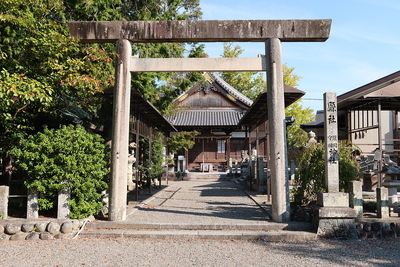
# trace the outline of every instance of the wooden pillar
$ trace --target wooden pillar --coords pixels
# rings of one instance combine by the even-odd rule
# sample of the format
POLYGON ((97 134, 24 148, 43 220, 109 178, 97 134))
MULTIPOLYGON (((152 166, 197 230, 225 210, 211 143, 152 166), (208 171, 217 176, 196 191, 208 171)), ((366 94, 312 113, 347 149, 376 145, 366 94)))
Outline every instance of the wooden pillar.
POLYGON ((185 159, 184 163, 185 162, 184 172, 186 173, 186 172, 189 168, 189 160, 188 158, 189 152, 188 150, 184 150, 184 155, 185 159))
POLYGON ((136 202, 138 200, 139 190, 139 168, 139 162, 140 158, 139 151, 140 145, 139 147, 140 140, 139 135, 140 131, 139 129, 140 125, 139 114, 136 114, 136 122, 135 120, 136 128, 136 140, 135 138, 136 145, 136 149, 135 154, 136 158, 135 167, 135 180, 136 184, 135 193, 135 198, 136 202))
POLYGON ((288 184, 286 176, 285 163, 286 154, 285 143, 285 135, 284 131, 285 123, 284 91, 283 74, 281 52, 281 41, 277 38, 271 38, 266 41, 267 90, 268 102, 267 104, 268 112, 270 136, 269 140, 270 156, 271 181, 272 197, 272 217, 275 222, 288 222, 290 219, 289 197, 288 184))
POLYGON ((231 138, 229 138, 231 137, 227 138, 226 143, 226 153, 227 157, 226 161, 227 160, 226 164, 227 164, 226 166, 229 171, 232 166, 230 166, 231 150, 230 144, 231 138))
POLYGON ((148 180, 149 190, 149 194, 151 194, 152 190, 152 185, 151 187, 152 179, 152 140, 153 136, 152 127, 149 127, 150 134, 149 135, 149 169, 148 180))
POLYGON ((116 76, 113 101, 113 119, 112 142, 111 176, 110 199, 109 220, 114 221, 126 220, 127 190, 127 174, 128 163, 129 130, 130 100, 131 93, 130 91, 131 75, 129 69, 129 64, 132 53, 131 43, 127 39, 122 39, 117 42, 117 52, 119 56, 116 60, 116 76))
POLYGON ((382 151, 383 147, 382 140, 382 129, 381 124, 382 120, 381 113, 381 104, 380 100, 378 100, 377 113, 378 132, 378 140, 379 152, 380 154, 378 160, 378 175, 377 173, 378 178, 378 182, 377 186, 380 187, 382 186, 382 172, 381 174, 382 168, 382 151))

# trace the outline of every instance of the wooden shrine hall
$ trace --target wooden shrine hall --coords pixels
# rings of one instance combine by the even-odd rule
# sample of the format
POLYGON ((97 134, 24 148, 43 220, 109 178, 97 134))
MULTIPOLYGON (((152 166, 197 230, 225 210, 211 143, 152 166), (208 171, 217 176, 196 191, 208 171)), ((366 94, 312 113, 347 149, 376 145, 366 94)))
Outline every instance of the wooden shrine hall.
MULTIPOLYGON (((235 165, 242 161, 242 151, 249 155, 249 149, 257 149, 260 156, 264 156, 265 161, 268 157, 268 147, 266 138, 267 134, 266 129, 260 131, 257 137, 257 147, 252 145, 255 131, 253 127, 254 120, 260 118, 253 118, 258 114, 265 114, 266 110, 266 92, 261 93, 257 100, 254 102, 235 89, 214 72, 206 72, 203 74, 208 84, 204 85, 199 84, 194 86, 189 90, 178 97, 174 102, 175 106, 178 108, 178 112, 173 116, 166 117, 178 131, 198 131, 199 135, 194 139, 195 143, 193 148, 187 151, 182 151, 180 154, 185 156, 187 169, 190 171, 198 170, 203 171, 226 171, 229 164, 235 165), (246 115, 251 115, 251 119, 246 119, 244 123, 240 123, 243 117, 250 117, 246 115), (244 115, 251 109, 251 114, 244 115)), ((292 87, 285 85, 285 106, 289 105, 304 95, 304 92, 292 87)), ((265 127, 266 117, 267 116, 264 116, 262 122, 265 127)))

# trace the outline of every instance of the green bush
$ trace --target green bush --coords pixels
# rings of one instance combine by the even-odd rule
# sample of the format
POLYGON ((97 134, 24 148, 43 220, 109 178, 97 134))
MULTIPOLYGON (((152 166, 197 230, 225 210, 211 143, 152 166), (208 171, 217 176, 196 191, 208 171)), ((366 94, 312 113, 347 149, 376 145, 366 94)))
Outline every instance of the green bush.
POLYGON ((149 148, 149 138, 140 138, 139 154, 142 156, 142 164, 138 167, 142 171, 147 178, 151 171, 151 179, 157 179, 161 178, 161 176, 164 170, 162 164, 164 160, 163 147, 164 149, 163 140, 163 134, 159 133, 153 137, 151 148, 151 163, 150 165, 149 148), (151 170, 149 169, 151 165, 151 170))
POLYGON ((56 206, 58 191, 69 187, 71 192, 70 207, 70 218, 84 218, 98 212, 102 206, 101 197, 101 192, 108 188, 110 155, 109 150, 104 141, 99 135, 90 133, 81 126, 63 126, 59 129, 46 129, 21 141, 18 147, 9 152, 16 159, 15 166, 17 170, 24 178, 26 187, 37 191, 39 196, 39 209, 44 210, 50 209, 56 206))
MULTIPOLYGON (((316 199, 317 192, 326 192, 325 177, 325 149, 323 143, 314 143, 305 148, 301 153, 297 163, 298 169, 295 176, 295 182, 296 186, 294 192, 296 202, 300 202, 303 204, 308 204, 316 199)), ((339 149, 339 189, 343 192, 347 192, 349 182, 353 180, 359 180, 362 176, 361 168, 358 162, 354 156, 354 151, 360 151, 359 147, 348 141, 338 141, 339 149)))

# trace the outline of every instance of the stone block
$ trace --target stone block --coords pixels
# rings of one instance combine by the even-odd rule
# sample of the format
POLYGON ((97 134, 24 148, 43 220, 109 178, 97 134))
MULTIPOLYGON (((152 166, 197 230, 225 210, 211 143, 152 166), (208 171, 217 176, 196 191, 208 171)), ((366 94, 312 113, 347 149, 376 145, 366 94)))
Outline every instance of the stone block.
POLYGON ((18 241, 25 240, 27 236, 27 233, 19 233, 12 235, 9 240, 12 241, 18 241))
POLYGON ((43 240, 49 240, 53 239, 52 235, 48 232, 44 232, 40 233, 40 239, 43 240))
POLYGON ((5 230, 4 232, 9 235, 13 235, 18 233, 21 232, 21 226, 20 224, 10 223, 6 225, 5 230))
POLYGON ((349 236, 350 231, 351 232, 355 232, 353 230, 354 223, 355 225, 354 219, 348 218, 337 218, 333 219, 321 219, 319 220, 319 224, 317 230, 317 235, 321 237, 331 238, 332 237, 343 239, 351 238, 349 236))
POLYGON ((317 195, 317 205, 323 207, 349 207, 349 195, 346 193, 327 193, 319 192, 317 195))
POLYGON ((356 216, 356 212, 354 209, 347 207, 317 207, 313 209, 313 213, 314 217, 319 218, 355 218, 356 216))
POLYGON ((26 240, 39 240, 40 238, 40 234, 36 232, 32 232, 30 233, 26 236, 26 240))
POLYGON ((60 230, 60 224, 55 222, 50 222, 47 226, 46 231, 53 235, 58 233, 60 230))
POLYGON ((0 186, 0 217, 1 215, 2 219, 6 219, 8 215, 8 204, 9 190, 9 186, 0 186))
POLYGON ((318 236, 326 237, 347 238, 351 238, 355 236, 356 229, 355 224, 356 211, 354 209, 347 207, 323 207, 317 206, 313 208, 313 222, 315 227, 317 231, 318 236), (353 234, 349 234, 350 232, 354 232, 353 234))
POLYGON ((64 222, 61 226, 60 231, 65 234, 68 233, 72 232, 73 228, 73 226, 72 222, 64 222))
POLYGON ((42 232, 46 231, 46 230, 48 224, 48 222, 39 222, 35 224, 36 232, 42 232))
POLYGON ((29 232, 33 231, 33 230, 35 226, 34 224, 29 223, 25 224, 26 223, 22 224, 21 228, 22 232, 29 232))

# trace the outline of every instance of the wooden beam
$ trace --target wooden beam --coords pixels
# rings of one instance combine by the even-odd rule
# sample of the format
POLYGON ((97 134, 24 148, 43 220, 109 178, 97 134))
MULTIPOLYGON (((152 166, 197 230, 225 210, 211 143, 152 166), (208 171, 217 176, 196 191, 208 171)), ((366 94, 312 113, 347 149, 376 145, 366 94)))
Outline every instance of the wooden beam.
POLYGON ((185 72, 208 71, 216 72, 229 71, 266 71, 266 64, 265 57, 249 58, 143 58, 131 57, 130 72, 185 72))
POLYGON ((73 21, 68 23, 70 35, 87 43, 113 43, 121 39, 126 39, 133 42, 146 43, 169 42, 264 42, 268 39, 273 38, 279 38, 281 42, 321 42, 325 41, 329 38, 331 23, 331 19, 316 19, 314 20, 190 20, 168 21, 73 21))

